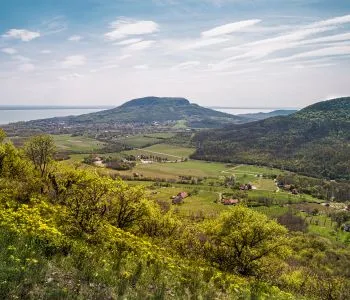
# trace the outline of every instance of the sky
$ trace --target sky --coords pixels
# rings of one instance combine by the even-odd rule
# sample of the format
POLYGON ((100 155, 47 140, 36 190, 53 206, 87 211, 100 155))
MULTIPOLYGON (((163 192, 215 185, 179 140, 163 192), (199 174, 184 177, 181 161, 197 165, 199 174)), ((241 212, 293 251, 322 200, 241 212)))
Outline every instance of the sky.
POLYGON ((350 95, 350 0, 344 0, 94 0, 0 0, 0 105, 108 105, 117 106, 130 99, 147 96, 184 97, 195 103, 206 106, 249 107, 288 107, 299 108, 321 100, 350 95))

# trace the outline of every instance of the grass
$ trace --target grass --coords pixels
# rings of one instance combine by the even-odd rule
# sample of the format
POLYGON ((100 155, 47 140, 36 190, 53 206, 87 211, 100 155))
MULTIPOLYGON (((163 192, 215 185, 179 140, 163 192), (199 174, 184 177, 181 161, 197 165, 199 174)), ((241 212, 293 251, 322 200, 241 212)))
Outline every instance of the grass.
POLYGON ((250 200, 256 201, 262 198, 265 198, 272 199, 274 204, 282 205, 283 204, 293 204, 306 202, 313 203, 322 202, 322 200, 313 197, 309 195, 302 194, 296 195, 294 195, 290 193, 282 191, 278 192, 267 191, 263 190, 253 190, 248 193, 249 197, 249 201, 250 200))
POLYGON ((253 175, 258 175, 262 174, 271 175, 277 175, 283 173, 281 170, 272 168, 259 166, 249 165, 239 165, 233 168, 236 174, 237 172, 237 174, 241 173, 253 175))
POLYGON ((163 178, 167 179, 174 178, 176 179, 180 176, 207 177, 211 177, 216 178, 223 175, 222 171, 224 171, 228 169, 225 164, 221 163, 207 162, 202 161, 190 160, 190 161, 174 163, 163 163, 143 164, 139 164, 132 170, 128 171, 120 172, 120 174, 130 175, 135 172, 141 174, 145 177, 158 178, 163 178))
POLYGON ((276 206, 272 206, 268 207, 264 206, 261 206, 252 208, 254 210, 264 214, 271 218, 276 218, 288 212, 289 207, 276 206))
POLYGON ((156 137, 152 137, 141 135, 136 135, 134 136, 130 136, 119 138, 115 141, 117 141, 126 145, 130 147, 140 148, 153 144, 161 142, 161 139, 160 139, 156 137))
POLYGON ((305 219, 308 224, 308 232, 322 236, 335 241, 339 241, 344 243, 348 238, 349 240, 350 233, 342 231, 341 229, 337 229, 336 226, 335 222, 332 222, 330 217, 324 214, 320 214, 315 216, 310 216, 305 213, 301 213, 299 214, 306 218, 305 219))
POLYGON ((184 129, 188 128, 187 123, 187 121, 185 120, 178 120, 174 126, 172 127, 175 129, 184 129))
POLYGON ((83 153, 92 153, 97 151, 103 148, 105 145, 104 143, 94 139, 83 136, 73 136, 66 134, 62 135, 54 135, 52 136, 57 147, 58 151, 64 152, 83 153))
MULTIPOLYGON (((190 196, 184 199, 184 203, 180 205, 175 206, 176 210, 182 215, 187 217, 197 215, 215 215, 220 212, 228 208, 228 207, 216 202, 219 196, 218 192, 199 190, 198 194, 190 196)), ((165 201, 171 203, 171 197, 177 194, 182 191, 191 192, 195 186, 193 187, 177 186, 169 187, 156 189, 157 195, 149 192, 149 196, 151 199, 165 201)))
POLYGON ((126 145, 130 147, 137 148, 141 148, 146 147, 150 145, 160 143, 164 141, 164 140, 172 137, 176 135, 174 133, 164 132, 159 132, 161 133, 157 133, 143 134, 135 135, 119 138, 118 137, 117 141, 126 145))
POLYGON ((193 148, 189 148, 172 145, 166 144, 157 144, 141 149, 137 150, 133 150, 133 153, 146 154, 150 154, 154 153, 154 155, 159 155, 168 156, 173 160, 177 158, 179 159, 183 158, 187 158, 196 150, 193 148))

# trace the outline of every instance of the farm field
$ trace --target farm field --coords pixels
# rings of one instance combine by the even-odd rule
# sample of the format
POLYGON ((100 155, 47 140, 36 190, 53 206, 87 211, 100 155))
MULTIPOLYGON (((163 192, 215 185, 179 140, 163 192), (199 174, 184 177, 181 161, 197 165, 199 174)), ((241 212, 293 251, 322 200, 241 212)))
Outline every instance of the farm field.
POLYGON ((223 175, 222 171, 228 170, 225 164, 221 163, 198 161, 190 160, 182 162, 174 163, 171 162, 167 163, 159 163, 145 164, 139 163, 133 170, 125 171, 121 171, 120 174, 131 175, 136 172, 143 175, 143 177, 159 178, 170 179, 177 179, 181 176, 204 177, 210 177, 217 178, 223 175))
POLYGON ((145 148, 132 150, 129 151, 125 151, 122 153, 136 155, 141 155, 141 154, 149 156, 150 155, 165 157, 172 161, 181 159, 186 158, 187 158, 196 150, 193 148, 189 148, 172 145, 164 144, 157 144, 145 148))
POLYGON ((118 139, 115 140, 126 145, 130 147, 137 148, 142 148, 155 144, 161 143, 165 140, 175 136, 175 134, 170 132, 158 132, 160 133, 141 134, 118 138, 118 139))
POLYGON ((131 136, 119 138, 114 141, 116 141, 130 147, 140 148, 148 146, 153 144, 158 143, 162 141, 162 139, 152 135, 153 136, 143 135, 133 135, 135 136, 131 136))
POLYGON ((94 139, 82 136, 73 136, 66 134, 63 135, 54 135, 52 136, 56 145, 58 151, 81 153, 92 153, 101 149, 106 145, 104 143, 94 139))

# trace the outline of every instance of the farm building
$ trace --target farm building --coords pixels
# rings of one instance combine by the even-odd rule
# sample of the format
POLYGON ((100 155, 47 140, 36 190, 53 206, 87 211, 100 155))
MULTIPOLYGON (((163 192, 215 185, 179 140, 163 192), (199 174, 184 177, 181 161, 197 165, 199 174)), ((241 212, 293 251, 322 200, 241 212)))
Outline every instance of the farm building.
POLYGON ((173 196, 172 199, 172 203, 175 204, 179 204, 183 203, 183 198, 184 200, 187 196, 188 198, 188 193, 186 192, 181 192, 176 195, 178 196, 173 196))

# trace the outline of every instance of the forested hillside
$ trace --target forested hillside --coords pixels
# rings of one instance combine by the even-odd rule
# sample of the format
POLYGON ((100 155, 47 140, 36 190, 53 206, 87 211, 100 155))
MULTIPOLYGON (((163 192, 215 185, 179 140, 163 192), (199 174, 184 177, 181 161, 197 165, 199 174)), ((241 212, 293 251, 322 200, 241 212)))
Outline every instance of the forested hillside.
POLYGON ((4 142, 5 135, 1 130, 0 145, 0 299, 7 299, 340 299, 350 298, 350 276, 348 266, 350 262, 350 251, 346 244, 306 233, 290 231, 267 216, 246 207, 243 203, 224 212, 199 219, 183 218, 170 206, 147 197, 143 187, 138 185, 129 185, 119 179, 77 165, 69 166, 54 161, 55 147, 51 136, 37 136, 30 138, 22 148, 15 148, 13 144, 4 142))
POLYGON ((283 117, 276 117, 248 124, 228 126, 221 130, 199 132, 194 139, 198 148, 193 157, 198 159, 257 164, 277 167, 316 177, 334 179, 350 179, 350 97, 335 99, 318 103, 305 108, 289 116, 283 117))

